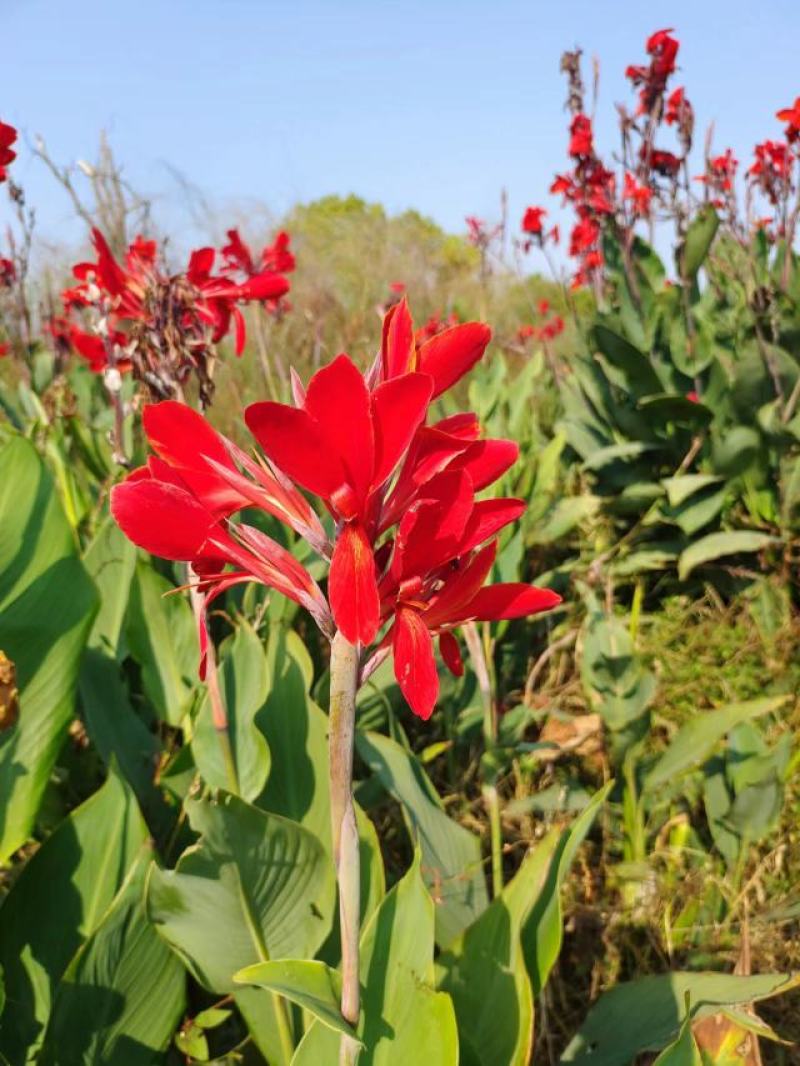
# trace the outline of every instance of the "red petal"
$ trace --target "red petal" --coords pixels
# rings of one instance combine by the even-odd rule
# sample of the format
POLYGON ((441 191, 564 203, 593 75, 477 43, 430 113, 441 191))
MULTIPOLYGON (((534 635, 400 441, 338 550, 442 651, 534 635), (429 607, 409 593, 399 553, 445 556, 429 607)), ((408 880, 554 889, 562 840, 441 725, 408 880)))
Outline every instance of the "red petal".
POLYGON ((370 644, 378 630, 380 610, 375 563, 371 545, 362 527, 356 523, 348 523, 342 530, 336 542, 330 568, 328 592, 332 612, 337 626, 351 643, 370 644))
POLYGON ((238 306, 232 309, 233 314, 235 333, 234 337, 235 341, 235 354, 240 357, 244 350, 246 339, 246 330, 244 317, 238 306))
POLYGON ((433 384, 429 376, 411 373, 386 382, 378 387, 372 394, 372 412, 375 440, 375 469, 372 479, 373 488, 380 486, 391 473, 409 447, 418 427, 424 420, 431 397, 433 384))
POLYGON ((439 649, 442 659, 447 667, 455 677, 462 677, 464 672, 464 667, 460 649, 458 642, 451 632, 445 631, 439 635, 439 649))
POLYGON ((284 295, 289 291, 290 285, 289 280, 282 275, 268 271, 255 275, 239 286, 240 298, 247 300, 260 300, 276 299, 284 295))
POLYGON ((493 541, 474 556, 463 569, 454 571, 446 580, 444 587, 432 602, 425 614, 425 622, 432 630, 457 620, 463 607, 472 601, 491 571, 497 552, 497 542, 493 541))
POLYGON ((191 561, 198 555, 216 523, 213 515, 187 492, 176 486, 137 477, 114 487, 111 494, 111 511, 116 522, 129 539, 152 554, 172 560, 191 561))
POLYGON ((476 493, 491 484, 510 468, 518 458, 520 448, 514 441, 500 439, 489 439, 475 442, 454 462, 452 468, 462 469, 470 474, 476 493))
POLYGON ((459 549, 459 555, 465 554, 483 543, 507 525, 519 518, 525 509, 524 501, 511 498, 478 501, 475 505, 459 549))
POLYGON ((391 569, 395 578, 399 579, 428 573, 459 553, 459 547, 474 508, 472 486, 469 477, 461 472, 446 472, 435 479, 436 498, 422 501, 412 506, 404 515, 398 529, 391 569))
POLYGON ((192 284, 197 285, 201 284, 207 280, 214 263, 215 253, 213 248, 207 247, 193 251, 190 256, 187 272, 188 279, 192 284))
POLYGON ((247 497, 233 488, 205 462, 206 457, 230 469, 232 464, 222 439, 200 414, 184 404, 173 401, 166 401, 145 406, 143 414, 143 424, 151 447, 164 461, 177 470, 185 483, 204 505, 218 515, 231 513, 249 504, 247 497))
POLYGON ((353 489, 360 503, 364 501, 371 485, 374 459, 374 445, 369 394, 361 372, 346 355, 342 354, 314 375, 310 381, 306 392, 305 409, 317 422, 325 439, 339 457, 348 483, 353 489))
POLYGON ((468 323, 455 326, 436 335, 419 348, 417 370, 432 375, 435 383, 434 398, 444 392, 459 380, 482 356, 491 338, 491 330, 484 323, 468 323))
POLYGON ((387 381, 414 368, 414 359, 415 355, 413 323, 405 297, 390 309, 385 316, 383 325, 382 352, 383 381, 387 381))
POLYGON ((486 621, 517 618, 549 610, 562 602, 562 597, 551 590, 538 588, 522 583, 502 583, 481 588, 469 605, 461 613, 461 620, 468 619, 486 621))
POLYGON ((269 458, 290 478, 310 491, 327 500, 341 487, 345 479, 343 468, 317 423, 307 411, 269 401, 249 405, 245 412, 245 419, 249 428, 269 458))
POLYGON ((431 634, 417 612, 406 607, 397 611, 393 637, 394 672, 402 693, 414 713, 424 720, 429 719, 435 707, 439 689, 439 684, 435 661, 431 634))

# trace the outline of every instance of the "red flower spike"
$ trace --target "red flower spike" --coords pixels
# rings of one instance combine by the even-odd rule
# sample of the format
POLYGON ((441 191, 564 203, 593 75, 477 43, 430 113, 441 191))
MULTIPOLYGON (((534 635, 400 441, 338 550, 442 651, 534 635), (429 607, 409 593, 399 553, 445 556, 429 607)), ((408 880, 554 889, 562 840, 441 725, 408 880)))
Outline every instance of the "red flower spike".
POLYGON ((561 596, 549 589, 542 589, 520 583, 502 583, 481 588, 465 610, 462 620, 493 621, 523 617, 551 609, 559 605, 562 600, 561 596))

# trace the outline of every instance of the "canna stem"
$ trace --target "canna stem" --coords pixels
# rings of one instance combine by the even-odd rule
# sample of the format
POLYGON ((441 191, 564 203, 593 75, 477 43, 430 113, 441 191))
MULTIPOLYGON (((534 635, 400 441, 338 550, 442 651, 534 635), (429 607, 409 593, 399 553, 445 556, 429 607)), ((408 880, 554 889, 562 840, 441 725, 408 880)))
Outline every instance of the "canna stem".
MULTIPOLYGON (((341 1014, 354 1028, 358 1023, 360 1011, 359 967, 360 863, 358 835, 352 791, 352 776, 355 721, 355 701, 358 684, 359 660, 358 648, 347 641, 340 632, 333 638, 330 668, 329 763, 331 818, 333 854, 339 890, 339 909, 342 964, 341 1014)), ((343 1033, 340 1048, 340 1066, 353 1066, 357 1060, 359 1045, 343 1033)))

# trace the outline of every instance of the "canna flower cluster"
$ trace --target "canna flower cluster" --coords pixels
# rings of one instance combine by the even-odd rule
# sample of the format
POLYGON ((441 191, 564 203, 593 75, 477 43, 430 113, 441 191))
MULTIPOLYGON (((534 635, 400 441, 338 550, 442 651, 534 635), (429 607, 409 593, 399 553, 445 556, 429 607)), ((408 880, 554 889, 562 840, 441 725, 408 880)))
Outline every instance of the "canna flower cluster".
POLYGON ((548 300, 542 298, 536 305, 537 315, 540 320, 538 324, 524 324, 517 330, 517 338, 520 343, 526 343, 529 339, 544 343, 554 340, 564 332, 565 324, 562 316, 553 311, 548 300))
MULTIPOLYGON (((580 50, 563 53, 561 67, 568 80, 567 107, 571 115, 568 140, 569 171, 557 174, 549 190, 575 213, 566 251, 577 264, 572 276, 572 288, 592 284, 599 296, 604 279, 602 240, 605 231, 615 234, 623 248, 631 247, 638 225, 668 218, 675 223, 680 240, 699 200, 693 195, 688 175, 688 161, 693 142, 695 114, 684 87, 669 84, 676 73, 680 44, 671 29, 661 29, 650 35, 645 43, 648 62, 627 67, 625 74, 638 94, 633 112, 618 104, 622 149, 619 167, 615 171, 606 166, 596 147, 593 122, 586 109, 580 50), (669 132, 677 143, 670 148, 659 143, 661 133, 669 132)), ((718 154, 708 149, 704 173, 694 179, 705 187, 704 201, 723 213, 723 221, 740 240, 746 237, 748 226, 762 229, 770 239, 779 236, 792 240, 797 232, 800 209, 793 203, 800 157, 800 96, 792 105, 777 111, 776 118, 784 124, 783 139, 769 139, 755 146, 755 160, 746 173, 748 188, 746 219, 742 222, 736 196, 737 161, 730 148, 718 154), (759 218, 754 195, 758 191, 774 210, 774 218, 759 218), (775 232, 765 228, 774 221, 775 232)), ((543 249, 550 237, 545 231, 546 208, 532 205, 525 210, 521 225, 523 250, 543 249)))
MULTIPOLYGON (((313 375, 306 388, 293 376, 294 405, 263 401, 245 409, 245 422, 260 448, 253 457, 216 432, 200 414, 172 400, 145 407, 143 422, 154 456, 112 491, 112 514, 129 539, 153 554, 190 563, 206 608, 225 590, 241 582, 258 581, 305 607, 328 639, 337 631, 362 650, 362 677, 391 653, 400 689, 415 715, 427 720, 434 710, 439 688, 433 641, 437 638, 442 661, 457 675, 463 670, 455 628, 468 621, 515 618, 551 608, 561 601, 557 593, 520 583, 485 584, 496 556, 498 532, 521 515, 525 503, 516 499, 478 499, 478 494, 508 470, 519 454, 514 442, 482 438, 477 418, 468 412, 432 422, 430 406, 482 357, 491 334, 481 323, 461 323, 419 344, 405 299, 385 315, 381 351, 366 375, 344 353, 313 375), (326 592, 287 549, 239 516, 244 508, 257 508, 287 525, 329 564, 326 592), (309 493, 322 505, 319 514, 304 494, 309 493)), ((205 621, 200 619, 201 666, 208 639, 205 621)))
POLYGON ((131 370, 155 398, 180 397, 191 374, 196 376, 204 405, 212 398, 214 346, 234 329, 236 355, 240 355, 245 345, 245 322, 239 305, 253 301, 274 303, 286 294, 290 285, 285 275, 270 267, 253 268, 242 281, 231 276, 231 258, 223 250, 224 270, 214 273, 216 250, 206 247, 192 252, 185 272, 170 274, 161 265, 157 241, 137 237, 128 249, 123 265, 116 260, 102 234, 96 228, 91 234, 97 260, 78 264, 72 270, 78 283, 61 294, 69 324, 65 332, 61 321, 52 325, 88 363, 94 372, 131 370), (72 317, 76 312, 83 316, 80 325, 72 317))

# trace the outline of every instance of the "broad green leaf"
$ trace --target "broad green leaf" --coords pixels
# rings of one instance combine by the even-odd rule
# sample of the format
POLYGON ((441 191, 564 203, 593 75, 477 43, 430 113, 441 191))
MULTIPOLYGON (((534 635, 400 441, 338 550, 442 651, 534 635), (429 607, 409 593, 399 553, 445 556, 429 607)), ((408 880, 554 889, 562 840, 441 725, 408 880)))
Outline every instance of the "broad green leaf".
POLYGON ((312 957, 328 934, 332 918, 335 890, 332 867, 320 842, 301 826, 277 815, 266 813, 229 794, 221 792, 215 797, 185 803, 192 828, 201 835, 200 842, 183 853, 174 871, 151 868, 147 893, 148 916, 162 935, 182 957, 197 980, 207 988, 220 993, 236 990, 232 975, 248 965, 274 958, 312 957))
POLYGON ((666 490, 669 503, 671 507, 678 507, 696 493, 720 482, 722 478, 716 475, 702 474, 685 474, 662 479, 661 483, 666 490))
MULTIPOLYGON (((267 699, 269 680, 264 648, 256 633, 246 621, 241 621, 234 636, 226 643, 219 669, 219 686, 228 721, 228 731, 240 796, 251 802, 262 792, 269 772, 270 754, 266 739, 256 724, 256 720, 267 699)), ((214 787, 231 789, 232 784, 213 719, 211 703, 206 690, 198 708, 192 740, 192 750, 197 768, 207 784, 214 787)))
POLYGON ((588 1066, 627 1066, 643 1051, 659 1051, 677 1037, 684 1016, 686 995, 690 996, 690 1012, 692 1020, 714 1013, 722 1008, 768 998, 790 990, 800 982, 800 978, 779 974, 740 976, 712 973, 674 972, 619 984, 603 995, 591 1010, 579 1032, 569 1044, 560 1061, 588 1066))
POLYGON ((538 522, 533 525, 530 539, 533 544, 547 544, 559 541, 574 529, 583 521, 595 515, 601 507, 600 497, 586 494, 577 496, 565 497, 557 501, 551 510, 538 522))
POLYGON ((635 460, 650 452, 657 450, 657 446, 647 442, 631 441, 611 445, 596 450, 584 463, 584 468, 588 470, 597 471, 612 463, 622 460, 635 460))
POLYGON ((530 911, 523 920, 521 937, 526 964, 535 996, 540 993, 560 952, 563 939, 563 923, 560 890, 573 862, 578 849, 589 831, 598 812, 614 784, 613 779, 596 793, 569 829, 565 831, 554 853, 545 882, 530 911))
POLYGON ((755 461, 760 449, 760 437, 755 429, 747 425, 740 425, 726 429, 722 437, 714 443, 712 458, 714 469, 720 474, 730 478, 743 474, 755 461))
MULTIPOLYGON (((418 853, 412 868, 384 899, 363 933, 361 941, 362 1010, 357 1035, 364 1045, 358 1059, 358 1066, 392 1066, 420 1061, 420 1052, 426 1066, 459 1066, 458 1035, 452 1002, 446 994, 433 990, 434 906, 421 877, 418 853)), ((292 1066, 317 1066, 338 1061, 339 1034, 316 1021, 305 1035, 292 1061, 292 1066)))
POLYGON ((40 1061, 41 1066, 99 1066, 108 1062, 118 1066, 152 1066, 168 1046, 185 1008, 185 974, 179 961, 148 922, 143 908, 143 883, 147 862, 140 861, 99 926, 74 958, 56 992, 40 1061))
POLYGON ((439 803, 434 802, 435 790, 417 759, 394 741, 379 734, 370 732, 357 734, 356 743, 358 752, 389 793, 400 803, 412 836, 418 838, 422 854, 422 872, 436 902, 436 939, 441 948, 447 947, 486 909, 488 898, 479 839, 447 816, 439 803))
POLYGON ((68 963, 84 939, 94 931, 120 887, 147 838, 147 831, 132 796, 114 773, 101 788, 66 818, 24 866, 0 908, 0 962, 14 1013, 0 1022, 0 1052, 12 1062, 22 1061, 41 1041, 54 991, 68 963))
POLYGON ((512 881, 468 929, 451 950, 440 956, 438 967, 441 972, 439 986, 452 997, 458 1023, 462 1060, 481 1066, 524 1066, 528 1063, 532 1047, 533 1025, 533 996, 521 943, 521 930, 544 885, 559 835, 552 831, 529 853, 512 881))
POLYGON ((606 325, 598 322, 594 328, 594 336, 597 347, 613 366, 624 373, 630 384, 639 395, 660 394, 663 390, 663 385, 651 362, 650 358, 619 334, 606 325))
POLYGON ((681 555, 679 561, 679 578, 684 581, 697 567, 727 556, 758 551, 771 544, 776 543, 776 538, 757 531, 740 530, 708 534, 688 547, 681 555))
POLYGON ((0 738, 0 861, 4 860, 27 840, 72 715, 79 661, 97 607, 96 591, 76 554, 71 532, 62 512, 51 479, 32 444, 17 437, 0 450, 0 647, 16 667, 20 712, 18 723, 0 738))
POLYGON ((786 703, 787 697, 781 696, 731 704, 712 711, 702 711, 681 728, 670 745, 647 776, 644 783, 645 788, 652 789, 674 780, 678 775, 703 763, 711 753, 718 742, 739 723, 777 710, 786 703))
POLYGON ((88 645, 101 651, 113 658, 117 657, 133 579, 136 566, 137 549, 109 516, 104 522, 86 551, 83 559, 86 569, 100 593, 100 606, 89 636, 88 645))
POLYGON ((700 1054, 692 1033, 691 1021, 688 1016, 682 1026, 679 1034, 675 1041, 668 1045, 655 1061, 654 1066, 703 1066, 700 1054))
POLYGON ((234 975, 234 981, 245 984, 256 985, 292 1001, 309 1012, 334 1031, 354 1035, 354 1031, 340 1013, 341 989, 341 975, 320 960, 280 960, 260 963, 245 968, 234 975))
POLYGON ((191 700, 197 684, 198 653, 196 628, 191 609, 184 594, 176 593, 168 580, 160 575, 147 562, 140 560, 136 567, 136 576, 132 589, 128 616, 127 635, 131 654, 142 668, 142 681, 146 694, 159 716, 170 725, 179 726, 191 700))
POLYGON ((152 829, 167 833, 169 817, 153 780, 161 747, 157 738, 134 711, 118 660, 130 590, 136 563, 136 549, 110 518, 103 525, 85 553, 84 564, 100 593, 100 610, 94 622, 80 668, 79 683, 82 717, 91 741, 107 766, 115 764, 133 789, 152 829))
MULTIPOLYGON (((271 765, 265 789, 255 802, 258 807, 296 821, 315 836, 330 856, 331 838, 328 769, 328 717, 308 694, 313 676, 313 666, 307 651, 297 633, 277 625, 271 629, 267 646, 268 698, 254 721, 266 738, 271 755, 271 765)), ((371 915, 385 893, 385 878, 379 842, 374 827, 365 813, 356 805, 361 857, 361 912, 362 924, 371 915)))
POLYGON ((690 281, 694 279, 707 256, 717 232, 719 225, 719 217, 712 205, 705 205, 699 209, 689 227, 684 242, 678 250, 677 255, 680 277, 686 281, 690 281))
POLYGON ((640 411, 655 422, 667 423, 672 422, 697 426, 707 425, 713 418, 713 411, 703 403, 696 402, 683 395, 663 393, 658 395, 647 396, 640 400, 637 405, 640 411))

